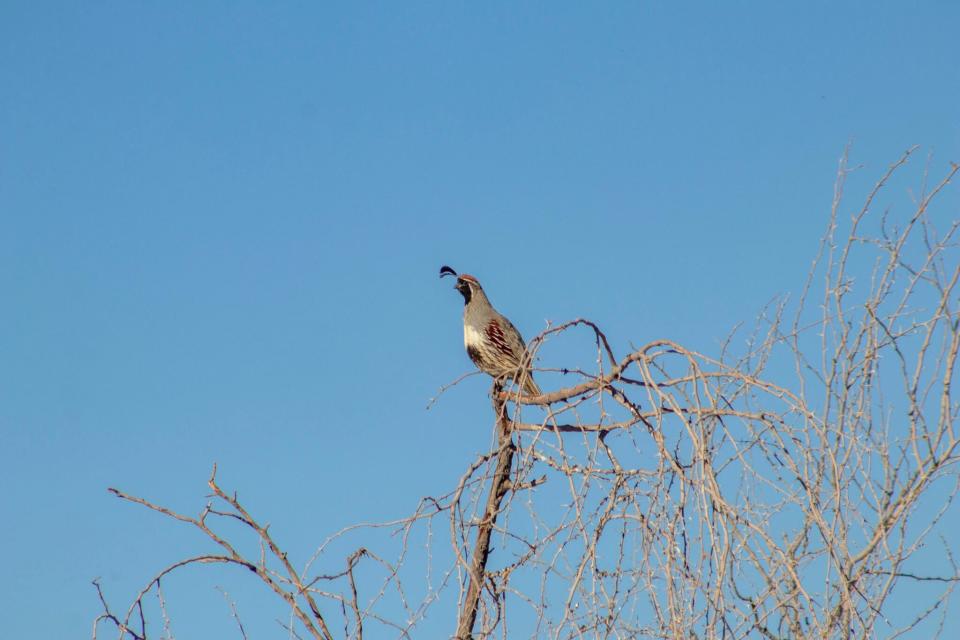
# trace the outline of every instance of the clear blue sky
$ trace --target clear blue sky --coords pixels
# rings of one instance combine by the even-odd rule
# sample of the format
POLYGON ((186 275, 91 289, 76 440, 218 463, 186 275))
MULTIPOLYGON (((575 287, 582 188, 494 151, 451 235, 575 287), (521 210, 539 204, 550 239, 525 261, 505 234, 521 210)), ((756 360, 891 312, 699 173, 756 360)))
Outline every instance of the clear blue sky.
POLYGON ((327 534, 351 522, 402 516, 423 496, 447 491, 490 438, 485 379, 473 377, 424 411, 438 388, 471 368, 461 346, 461 301, 436 271, 443 262, 480 277, 492 299, 530 337, 552 322, 585 315, 602 324, 618 346, 669 337, 709 353, 738 321, 750 321, 770 297, 799 289, 826 221, 838 158, 848 141, 871 181, 909 145, 922 144, 938 169, 960 159, 960 5, 954 2, 804 3, 402 3, 46 3, 5 1, 0 7, 0 544, 6 555, 0 593, 4 637, 83 637, 99 607, 89 581, 99 575, 118 606, 162 564, 197 549, 196 536, 107 495, 113 485, 195 513, 200 508, 211 463, 219 462, 222 479, 270 522, 289 551, 305 558, 327 534))

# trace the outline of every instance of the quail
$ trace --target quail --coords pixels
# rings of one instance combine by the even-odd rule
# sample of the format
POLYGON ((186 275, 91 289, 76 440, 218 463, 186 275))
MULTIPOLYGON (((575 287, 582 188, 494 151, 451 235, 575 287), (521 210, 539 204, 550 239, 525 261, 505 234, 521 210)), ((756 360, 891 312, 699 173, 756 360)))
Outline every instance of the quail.
POLYGON ((542 393, 532 378, 530 358, 521 335, 509 320, 494 309, 477 279, 469 274, 458 274, 451 268, 444 265, 440 270, 440 277, 451 275, 457 278, 455 288, 464 297, 464 343, 468 355, 480 370, 497 379, 509 378, 521 385, 524 394, 537 396, 542 393))

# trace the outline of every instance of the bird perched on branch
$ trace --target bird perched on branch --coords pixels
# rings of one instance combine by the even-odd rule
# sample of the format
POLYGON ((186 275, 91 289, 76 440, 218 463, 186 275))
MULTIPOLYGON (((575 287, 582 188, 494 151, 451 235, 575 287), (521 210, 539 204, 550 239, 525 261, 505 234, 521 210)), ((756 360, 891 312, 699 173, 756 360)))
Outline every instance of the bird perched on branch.
POLYGON ((477 279, 469 274, 459 274, 447 265, 440 268, 440 277, 453 276, 457 278, 455 288, 464 297, 464 341, 467 354, 480 370, 496 378, 510 378, 519 384, 526 395, 540 395, 541 391, 532 378, 530 356, 527 352, 522 336, 508 319, 494 309, 477 279))

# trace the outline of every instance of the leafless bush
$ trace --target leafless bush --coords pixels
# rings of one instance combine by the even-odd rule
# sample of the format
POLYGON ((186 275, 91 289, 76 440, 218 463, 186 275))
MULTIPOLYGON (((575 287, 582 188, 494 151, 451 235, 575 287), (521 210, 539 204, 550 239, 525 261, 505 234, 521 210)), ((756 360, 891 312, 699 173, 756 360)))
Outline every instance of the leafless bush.
POLYGON ((146 594, 157 592, 168 574, 192 563, 226 563, 246 569, 286 604, 288 636, 322 638, 439 635, 425 631, 428 610, 446 618, 450 637, 853 638, 896 637, 912 630, 938 636, 958 574, 945 525, 958 489, 957 404, 951 393, 960 339, 956 283, 960 276, 955 221, 937 221, 929 210, 958 169, 955 165, 937 185, 917 197, 907 217, 873 211, 885 186, 911 158, 911 149, 886 172, 848 222, 841 213, 848 166, 841 163, 828 229, 800 297, 771 304, 740 354, 728 342, 716 359, 659 339, 619 358, 596 325, 582 319, 547 329, 530 346, 548 360, 551 341, 588 339, 597 353, 593 368, 552 370, 564 388, 535 399, 494 387, 495 436, 492 450, 475 460, 448 494, 423 500, 409 518, 377 525, 357 525, 331 536, 304 567, 295 567, 247 508, 210 478, 212 497, 198 516, 183 515, 114 489, 116 495, 194 527, 216 545, 218 553, 187 558, 160 571, 121 613, 112 612, 99 588, 103 610, 94 623, 94 639, 110 624, 122 638, 148 638, 146 594), (226 520, 244 524, 259 545, 260 555, 246 556, 220 530, 226 520), (353 536, 370 531, 387 533, 376 553, 369 544, 344 552, 353 536))

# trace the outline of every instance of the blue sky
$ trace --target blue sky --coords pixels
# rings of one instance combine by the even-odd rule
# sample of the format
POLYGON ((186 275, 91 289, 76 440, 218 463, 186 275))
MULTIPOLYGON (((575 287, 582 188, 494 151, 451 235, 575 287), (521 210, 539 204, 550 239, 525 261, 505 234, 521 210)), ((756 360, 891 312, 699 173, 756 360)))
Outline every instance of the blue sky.
POLYGON ((865 165, 863 184, 851 186, 852 202, 908 145, 921 144, 935 171, 960 158, 957 3, 620 3, 605 5, 574 3, 195 3, 179 5, 119 2, 67 3, 4 2, 0 10, 0 257, 0 473, 1 545, 8 553, 0 594, 8 637, 28 637, 42 618, 45 636, 85 634, 98 605, 89 581, 99 575, 118 604, 160 566, 194 548, 195 537, 107 495, 112 485, 194 512, 200 508, 210 466, 281 532, 286 547, 305 558, 328 533, 354 521, 397 517, 410 511, 421 496, 445 492, 489 441, 487 381, 474 376, 425 411, 439 387, 471 369, 462 346, 459 296, 436 273, 444 263, 480 277, 494 303, 529 337, 553 322, 585 315, 601 324, 619 348, 667 337, 709 353, 738 321, 751 322, 768 299, 800 288, 826 222, 838 158, 852 140, 852 163, 865 165))

